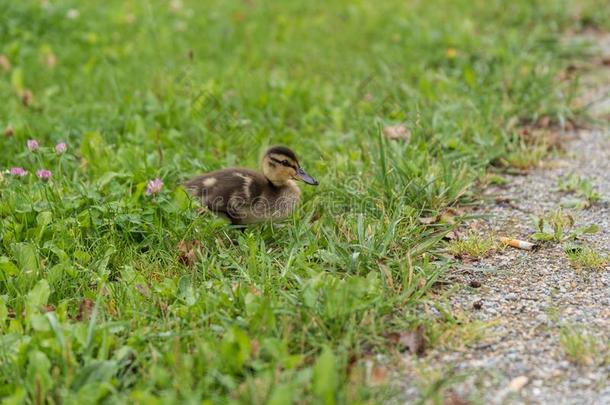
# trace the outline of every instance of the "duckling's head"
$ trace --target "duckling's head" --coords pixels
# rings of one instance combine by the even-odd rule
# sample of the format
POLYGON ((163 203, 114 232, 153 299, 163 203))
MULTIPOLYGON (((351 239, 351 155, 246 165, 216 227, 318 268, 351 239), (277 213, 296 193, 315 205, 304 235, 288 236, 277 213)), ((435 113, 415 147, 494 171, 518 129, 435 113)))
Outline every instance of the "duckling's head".
POLYGON ((318 183, 313 177, 306 173, 300 165, 296 154, 291 150, 284 146, 273 146, 265 152, 262 163, 263 173, 268 180, 276 186, 279 187, 286 185, 291 179, 300 180, 311 185, 318 185, 318 183))

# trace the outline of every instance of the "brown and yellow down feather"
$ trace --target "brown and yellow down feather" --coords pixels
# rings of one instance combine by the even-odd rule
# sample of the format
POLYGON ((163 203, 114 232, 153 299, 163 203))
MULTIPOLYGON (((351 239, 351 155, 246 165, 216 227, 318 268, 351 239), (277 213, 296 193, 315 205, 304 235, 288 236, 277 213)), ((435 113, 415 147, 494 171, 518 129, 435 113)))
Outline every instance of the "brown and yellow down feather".
POLYGON ((284 218, 290 214, 297 204, 300 196, 300 190, 291 180, 283 187, 277 187, 262 174, 254 170, 239 168, 232 168, 215 171, 195 178, 186 182, 185 187, 191 194, 200 199, 201 203, 214 213, 225 216, 235 224, 246 224, 260 222, 270 219, 279 219, 284 218))

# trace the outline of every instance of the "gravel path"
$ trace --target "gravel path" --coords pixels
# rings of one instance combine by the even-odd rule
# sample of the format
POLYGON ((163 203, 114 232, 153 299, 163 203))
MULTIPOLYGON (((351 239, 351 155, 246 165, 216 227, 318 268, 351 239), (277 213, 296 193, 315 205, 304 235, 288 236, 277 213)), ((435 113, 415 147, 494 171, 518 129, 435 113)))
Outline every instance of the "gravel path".
MULTIPOLYGON (((423 366, 446 370, 451 369, 466 379, 452 385, 446 403, 458 404, 460 400, 476 403, 589 404, 610 404, 610 267, 596 271, 576 271, 572 269, 561 246, 552 245, 536 251, 526 251, 508 248, 471 265, 468 273, 455 276, 463 288, 448 299, 454 313, 465 312, 473 319, 492 323, 483 340, 464 351, 434 350, 419 363, 410 358, 406 360, 408 374, 423 366), (589 365, 577 365, 569 361, 560 342, 560 331, 567 326, 593 337, 598 342, 597 355, 589 365), (469 283, 474 280, 481 283, 480 288, 472 288, 469 283)), ((567 152, 563 157, 546 163, 547 169, 532 171, 529 175, 512 177, 509 184, 487 190, 490 201, 511 201, 506 204, 489 204, 480 210, 486 217, 484 227, 495 235, 503 235, 525 239, 534 231, 532 216, 555 210, 566 194, 556 190, 558 180, 573 173, 591 179, 601 196, 601 202, 585 210, 571 211, 577 226, 597 224, 601 232, 583 237, 583 244, 610 253, 610 130, 579 130, 564 145, 567 152)), ((590 108, 599 117, 609 119, 610 96, 598 98, 610 90, 610 66, 604 71, 597 70, 586 79, 585 99, 598 101, 590 108)), ((602 51, 610 57, 610 35, 600 42, 602 51)), ((418 397, 416 387, 406 389, 407 403, 418 397)))

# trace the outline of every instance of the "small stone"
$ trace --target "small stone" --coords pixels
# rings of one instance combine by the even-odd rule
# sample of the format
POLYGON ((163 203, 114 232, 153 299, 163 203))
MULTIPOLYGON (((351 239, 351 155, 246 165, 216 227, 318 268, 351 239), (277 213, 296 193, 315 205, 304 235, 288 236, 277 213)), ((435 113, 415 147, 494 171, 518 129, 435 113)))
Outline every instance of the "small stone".
POLYGON ((480 310, 482 308, 483 304, 482 300, 478 300, 473 303, 473 308, 476 310, 480 310))
POLYGON ((480 282, 476 280, 472 280, 469 285, 471 286, 469 287, 475 288, 479 288, 481 287, 481 283, 480 282))
POLYGON ((509 390, 516 392, 520 391, 528 382, 529 380, 527 376, 522 375, 517 377, 510 381, 509 386, 508 385, 509 390))
POLYGON ((520 373, 526 374, 529 370, 528 364, 523 362, 516 362, 513 366, 514 370, 520 373))
POLYGON ((518 297, 517 298, 517 294, 513 293, 508 293, 507 295, 506 293, 505 299, 508 300, 512 301, 516 301, 518 297))

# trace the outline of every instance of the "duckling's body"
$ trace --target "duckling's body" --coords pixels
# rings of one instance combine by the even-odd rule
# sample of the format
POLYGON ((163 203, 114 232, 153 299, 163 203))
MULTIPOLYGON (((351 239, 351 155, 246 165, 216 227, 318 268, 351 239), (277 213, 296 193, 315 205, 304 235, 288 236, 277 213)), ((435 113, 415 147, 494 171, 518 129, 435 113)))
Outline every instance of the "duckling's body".
POLYGON ((219 170, 202 175, 186 182, 185 186, 190 193, 201 199, 202 203, 211 211, 227 218, 234 224, 243 225, 271 221, 278 221, 289 217, 299 204, 301 193, 295 179, 299 179, 309 184, 315 185, 319 184, 301 168, 294 152, 285 147, 277 146, 269 149, 263 157, 263 173, 243 168, 232 168, 219 170))

